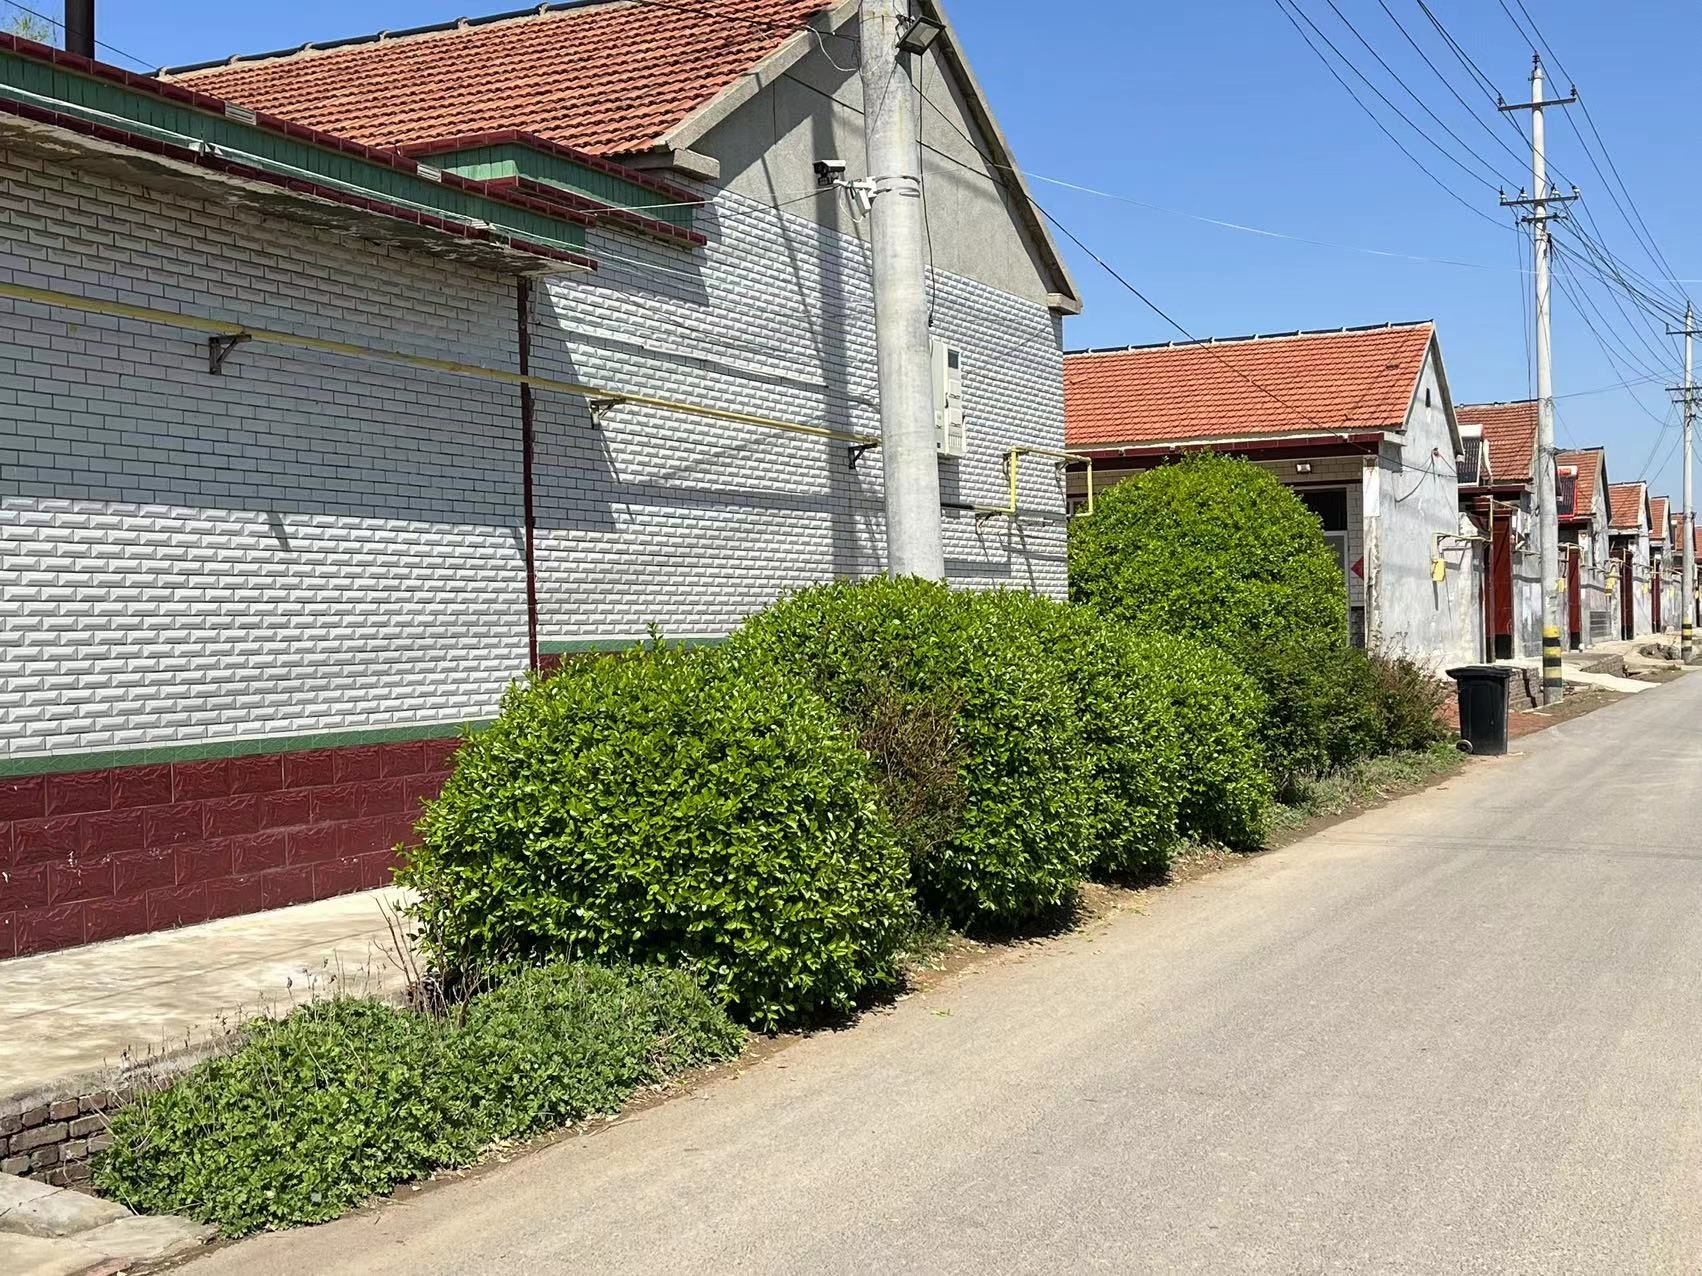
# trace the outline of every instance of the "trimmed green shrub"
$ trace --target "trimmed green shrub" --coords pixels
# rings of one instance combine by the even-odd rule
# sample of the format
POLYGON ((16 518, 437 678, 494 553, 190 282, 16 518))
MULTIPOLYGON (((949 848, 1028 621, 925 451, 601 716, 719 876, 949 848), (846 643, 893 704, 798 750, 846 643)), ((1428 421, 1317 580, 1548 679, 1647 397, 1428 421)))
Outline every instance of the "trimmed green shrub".
POLYGON ((245 1026, 235 1052, 203 1061, 163 1090, 143 1093, 111 1118, 112 1145, 95 1158, 95 1183, 104 1193, 140 1212, 185 1214, 232 1235, 333 1219, 372 1196, 441 1168, 468 1164, 490 1143, 617 1108, 638 1086, 662 1081, 687 1067, 737 1054, 744 1035, 686 975, 668 971, 625 972, 574 963, 535 969, 466 1005, 466 1018, 432 1016, 365 999, 336 999, 305 1006, 281 1020, 258 1019, 245 1026))
POLYGON ((1202 643, 1159 635, 1143 635, 1132 642, 1137 668, 1144 668, 1172 699, 1171 720, 1176 731, 1182 766, 1176 829, 1186 839, 1254 850, 1264 842, 1275 791, 1261 736, 1266 704, 1258 687, 1228 656, 1202 643))
POLYGON ((982 608, 1002 609, 1041 638, 1043 650, 1055 660, 1072 694, 1084 741, 1090 842, 1094 849, 1093 868, 1098 874, 1121 878, 1161 875, 1168 867, 1178 836, 1178 812, 1186 787, 1183 724, 1178 721, 1179 700, 1174 680, 1161 661, 1152 660, 1142 638, 1090 610, 1011 589, 982 594, 975 603, 982 608))
POLYGON ((872 767, 891 810, 926 812, 905 827, 912 877, 924 908, 961 925, 1016 926, 1043 916, 1070 898, 1092 854, 1087 765, 1070 687, 1036 632, 1008 610, 925 581, 877 579, 812 587, 790 595, 748 620, 731 644, 743 654, 803 673, 874 755, 872 767))
POLYGON ((654 646, 624 656, 578 663, 510 687, 496 722, 461 746, 454 773, 419 825, 420 841, 397 878, 420 893, 415 912, 433 966, 445 972, 570 954, 605 960, 669 964, 690 972, 759 1029, 852 1006, 859 996, 896 979, 895 952, 912 919, 907 867, 855 742, 804 680, 768 666, 756 669, 729 650, 685 652, 654 646))
POLYGON ((1376 726, 1376 751, 1382 753, 1423 751, 1451 737, 1440 716, 1453 695, 1450 684, 1436 677, 1428 668, 1406 656, 1367 656, 1376 726))
POLYGON ((1247 461, 1206 453, 1156 468, 1119 483, 1097 496, 1094 516, 1071 522, 1068 553, 1072 593, 1109 615, 1144 630, 1193 637, 1232 652, 1247 643, 1303 635, 1346 642, 1346 597, 1339 566, 1325 543, 1317 517, 1272 475, 1247 461))
POLYGON ((1266 729, 1267 745, 1290 761, 1284 772, 1285 781, 1301 774, 1321 774, 1373 755, 1423 750, 1446 736, 1437 716, 1449 697, 1449 686, 1434 679, 1423 666, 1406 657, 1374 655, 1348 645, 1321 655, 1311 646, 1278 643, 1255 649, 1247 656, 1263 686, 1285 706, 1266 729))
POLYGON ((1347 643, 1346 595, 1338 565, 1324 540, 1318 520, 1297 497, 1261 468, 1240 460, 1204 453, 1115 484, 1097 498, 1094 517, 1071 523, 1069 563, 1073 597, 1143 632, 1195 638, 1228 653, 1257 681, 1266 698, 1265 741, 1270 762, 1281 771, 1325 768, 1351 755, 1354 728, 1340 729, 1341 682, 1353 672, 1339 668, 1347 643))
POLYGON ((1305 638, 1250 644, 1235 654, 1240 665, 1253 677, 1268 701, 1262 736, 1276 777, 1285 787, 1295 776, 1328 772, 1374 751, 1376 716, 1370 670, 1364 652, 1344 642, 1334 646, 1305 638))

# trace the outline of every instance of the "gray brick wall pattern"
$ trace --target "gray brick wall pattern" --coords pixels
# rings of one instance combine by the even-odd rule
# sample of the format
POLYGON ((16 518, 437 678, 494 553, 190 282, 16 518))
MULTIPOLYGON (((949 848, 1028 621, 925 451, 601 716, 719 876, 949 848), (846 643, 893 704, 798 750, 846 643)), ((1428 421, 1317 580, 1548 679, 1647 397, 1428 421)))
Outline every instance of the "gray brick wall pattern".
MULTIPOLYGON (((252 342, 237 349, 220 377, 207 374, 205 338, 193 331, 0 299, 0 757, 486 717, 526 659, 517 391, 496 383, 252 342)), ((883 543, 879 451, 848 467, 845 445, 622 404, 595 417, 583 401, 544 391, 536 397, 540 617, 544 639, 638 636, 652 622, 677 635, 724 633, 786 587, 878 572, 883 543)), ((866 244, 724 193, 702 214, 712 245, 696 254, 622 232, 592 232, 601 270, 539 283, 532 334, 538 374, 877 434, 876 373, 866 244)), ((516 366, 512 279, 75 174, 0 149, 0 279, 362 345, 503 368, 516 366)), ((1012 445, 1062 446, 1061 357, 1055 319, 1040 306, 944 273, 933 278, 935 332, 962 349, 972 455, 941 465, 945 501, 992 506, 1006 502, 1003 452, 1012 445)), ((1064 590, 1063 526, 945 512, 948 569, 958 584, 1064 590)), ((1061 486, 1049 460, 1024 460, 1022 506, 1061 514, 1061 486)))

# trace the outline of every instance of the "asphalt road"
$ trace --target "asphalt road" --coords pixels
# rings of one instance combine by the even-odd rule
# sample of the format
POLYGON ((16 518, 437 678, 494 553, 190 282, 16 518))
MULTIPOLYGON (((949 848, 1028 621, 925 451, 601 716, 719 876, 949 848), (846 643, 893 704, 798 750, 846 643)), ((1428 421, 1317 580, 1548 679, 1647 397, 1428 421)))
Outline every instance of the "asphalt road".
POLYGON ((1702 1272, 1702 751, 1702 676, 1694 675, 1518 743, 1522 756, 1477 762, 1459 780, 1171 892, 1089 931, 989 963, 841 1033, 822 1035, 603 1131, 323 1228, 257 1238, 190 1264, 191 1276, 318 1273, 879 1272, 1702 1272))

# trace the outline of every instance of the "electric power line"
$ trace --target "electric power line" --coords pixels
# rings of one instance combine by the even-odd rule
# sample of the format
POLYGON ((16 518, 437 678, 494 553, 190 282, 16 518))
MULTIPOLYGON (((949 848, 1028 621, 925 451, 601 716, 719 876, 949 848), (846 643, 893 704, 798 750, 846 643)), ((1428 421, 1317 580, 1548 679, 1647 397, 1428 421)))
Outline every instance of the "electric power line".
MULTIPOLYGON (((1586 156, 1619 212, 1652 261, 1665 271, 1669 280, 1676 274, 1654 240, 1589 112, 1588 105, 1580 94, 1578 105, 1614 178, 1612 184, 1602 170, 1581 130, 1569 120, 1568 125, 1577 137, 1586 156), (1624 196, 1630 212, 1620 202, 1614 190, 1615 182, 1624 196)), ((1575 85, 1576 81, 1568 73, 1548 41, 1544 38, 1524 0, 1514 0, 1530 28, 1529 37, 1532 47, 1545 53, 1558 71, 1575 85)), ((1526 31, 1504 0, 1498 0, 1498 4, 1523 38, 1526 31)))
MULTIPOLYGON (((1483 71, 1462 45, 1449 31, 1424 0, 1417 0, 1419 8, 1459 63, 1497 109, 1497 114, 1507 122, 1527 148, 1531 143, 1531 139, 1515 115, 1499 109, 1504 100, 1494 83, 1483 71)), ((1605 238, 1588 207, 1584 205, 1581 209, 1584 218, 1592 225, 1600 253, 1614 262, 1617 272, 1639 280, 1639 274, 1609 251, 1603 242, 1605 238)), ((1554 177, 1565 184, 1578 185, 1552 161, 1549 168, 1554 177)), ((1641 280, 1644 287, 1655 293, 1661 293, 1662 289, 1646 280, 1641 280)), ((1549 50, 1551 59, 1562 74, 1566 71, 1549 50)), ((1515 27, 1520 30, 1522 39, 1527 38, 1516 22, 1515 27)), ((1670 280, 1675 284, 1682 284, 1677 280, 1670 280)), ((1607 178, 1601 177, 1605 185, 1607 178)), ((1609 186, 1610 197, 1613 189, 1609 186)))
MULTIPOLYGON (((17 0, 3 0, 6 4, 47 24, 55 31, 63 31, 64 23, 46 15, 17 0)), ((145 69, 151 69, 158 66, 158 62, 151 62, 137 57, 104 41, 96 39, 95 43, 97 47, 105 49, 120 56, 145 69)))
POLYGON ((1502 174, 1457 133, 1415 92, 1343 13, 1334 0, 1325 0, 1326 4, 1339 20, 1389 76, 1429 117, 1473 159, 1491 175, 1490 185, 1507 181, 1502 174))
MULTIPOLYGON (((1274 0, 1278 8, 1329 73, 1383 134, 1434 184, 1473 215, 1502 228, 1501 223, 1463 197, 1419 159, 1382 121, 1339 74, 1324 53, 1312 40, 1288 7, 1292 0, 1274 0)), ((1441 148, 1431 139, 1431 145, 1441 148)))
POLYGON ((1470 118, 1518 164, 1521 173, 1529 161, 1528 153, 1522 154, 1511 146, 1500 132, 1494 129, 1470 105, 1454 86, 1452 80, 1437 67, 1435 63, 1384 0, 1377 0, 1379 6, 1425 64, 1466 112, 1470 118))
MULTIPOLYGON (((1474 172, 1452 152, 1434 139, 1408 116, 1360 70, 1299 6, 1298 0, 1276 0, 1278 6, 1314 52, 1335 76, 1335 70, 1323 53, 1295 20, 1297 16, 1353 75, 1363 83, 1391 111, 1415 133, 1446 159, 1473 180, 1492 190, 1497 189, 1496 181, 1474 172)), ((1369 107, 1358 94, 1336 76, 1361 107, 1371 114, 1369 107)))
MULTIPOLYGON (((1609 327, 1599 311, 1589 304, 1586 296, 1576 288, 1569 272, 1557 270, 1554 276, 1556 284, 1576 308, 1580 320, 1588 330, 1610 365, 1625 376, 1628 383, 1639 381, 1647 382, 1668 380, 1666 375, 1649 367, 1621 341, 1620 346, 1623 356, 1614 352, 1601 328, 1590 319, 1592 315, 1601 320, 1603 327, 1609 327)), ((1644 414, 1660 422, 1633 394, 1630 399, 1644 414)))
MULTIPOLYGON (((1320 421, 1238 366, 1213 344, 1202 341, 1095 251, 1019 184, 1014 185, 1000 175, 1000 169, 1018 176, 1021 170, 995 160, 936 103, 923 93, 923 100, 987 165, 989 176, 1010 194, 1023 201, 1155 315, 1189 341, 1196 343, 1240 379, 1303 420, 1325 432, 1349 440, 1346 431, 1320 421)), ((1413 469, 1433 474, 1443 473, 1432 466, 1413 469)))

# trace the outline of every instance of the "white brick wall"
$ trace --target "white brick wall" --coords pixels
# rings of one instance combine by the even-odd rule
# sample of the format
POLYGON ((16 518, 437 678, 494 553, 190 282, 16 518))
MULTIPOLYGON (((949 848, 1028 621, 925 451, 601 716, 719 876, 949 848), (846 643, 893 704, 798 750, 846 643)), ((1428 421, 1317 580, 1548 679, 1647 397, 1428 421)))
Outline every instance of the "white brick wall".
MULTIPOLYGON (((452 720, 488 714, 525 654, 517 393, 501 385, 250 342, 210 377, 203 336, 184 330, 0 300, 0 700, 0 756, 452 720)), ((834 575, 878 572, 882 541, 878 451, 850 470, 841 444, 619 406, 595 429, 583 403, 545 392, 536 397, 542 637, 634 636, 653 620, 675 634, 722 633, 781 589, 834 575)), ((866 248, 811 223, 725 196, 703 218, 714 243, 696 255, 618 233, 594 237, 603 270, 539 286, 533 367, 542 374, 870 432, 878 430, 866 248)), ((365 345, 512 368, 515 360, 513 280, 73 175, 0 150, 0 279, 365 345)), ((1003 451, 1016 443, 1059 446, 1062 433, 1061 362, 1052 317, 1041 308, 960 278, 936 279, 936 330, 963 349, 973 455, 941 467, 947 501, 1004 503, 1003 451)), ((1064 589, 1063 528, 946 514, 946 549, 955 580, 1064 589)), ((1025 461, 1023 505, 1063 510, 1051 465, 1025 461)))

